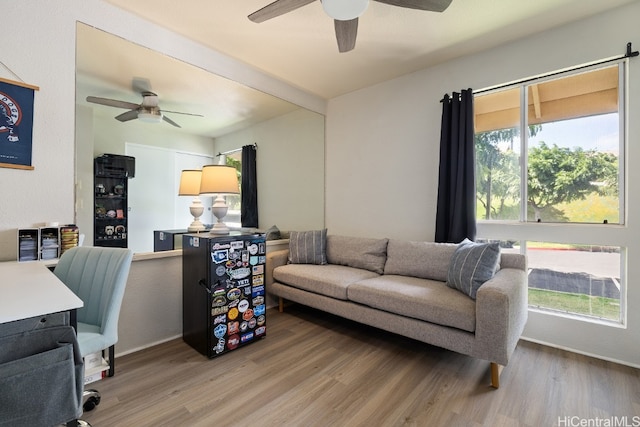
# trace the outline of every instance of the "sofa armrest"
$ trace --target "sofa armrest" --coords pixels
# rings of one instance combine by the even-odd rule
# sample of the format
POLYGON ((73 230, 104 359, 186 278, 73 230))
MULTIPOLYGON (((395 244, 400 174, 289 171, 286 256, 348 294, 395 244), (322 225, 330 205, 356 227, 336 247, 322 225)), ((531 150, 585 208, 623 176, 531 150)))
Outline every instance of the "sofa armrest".
POLYGON ((275 251, 266 253, 266 262, 265 283, 267 286, 274 282, 273 273, 274 269, 279 266, 286 265, 288 261, 288 256, 289 252, 288 248, 287 249, 275 251))
POLYGON ((514 268, 503 268, 497 272, 493 278, 482 285, 477 292, 476 305, 476 338, 478 345, 479 357, 502 365, 506 365, 510 356, 513 352, 525 326, 528 314, 528 280, 526 271, 514 268))

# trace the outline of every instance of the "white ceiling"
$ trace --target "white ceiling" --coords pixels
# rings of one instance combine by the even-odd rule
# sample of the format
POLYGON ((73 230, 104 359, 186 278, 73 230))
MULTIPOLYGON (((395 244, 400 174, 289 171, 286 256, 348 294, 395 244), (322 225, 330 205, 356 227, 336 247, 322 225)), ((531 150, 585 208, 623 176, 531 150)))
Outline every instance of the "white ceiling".
POLYGON ((438 13, 402 8, 372 1, 359 20, 358 37, 354 51, 338 54, 332 19, 325 14, 319 0, 287 14, 259 24, 249 21, 248 15, 272 2, 271 0, 192 0, 185 2, 170 0, 106 0, 111 4, 130 11, 160 25, 254 66, 297 86, 327 99, 460 56, 488 48, 634 1, 628 0, 454 0, 444 12, 438 13))
MULTIPOLYGON (((273 0, 192 0, 185 2, 170 0, 105 0, 116 6, 253 66, 294 86, 328 99, 461 56, 480 51, 638 0, 454 0, 446 11, 438 13, 402 8, 372 1, 359 20, 358 36, 355 49, 346 53, 338 53, 332 20, 324 13, 320 0, 282 16, 257 24, 246 18, 249 14, 269 4, 273 0)), ((137 103, 142 100, 131 88, 133 77, 149 79, 152 90, 160 95, 160 105, 163 109, 204 114, 206 119, 167 114, 174 120, 195 133, 216 136, 242 126, 245 120, 255 123, 294 108, 291 104, 220 79, 213 79, 208 73, 93 29, 86 28, 87 36, 78 35, 78 98, 80 103, 88 95, 111 97, 137 103)), ((124 111, 110 107, 95 106, 96 110, 115 116, 124 111)))

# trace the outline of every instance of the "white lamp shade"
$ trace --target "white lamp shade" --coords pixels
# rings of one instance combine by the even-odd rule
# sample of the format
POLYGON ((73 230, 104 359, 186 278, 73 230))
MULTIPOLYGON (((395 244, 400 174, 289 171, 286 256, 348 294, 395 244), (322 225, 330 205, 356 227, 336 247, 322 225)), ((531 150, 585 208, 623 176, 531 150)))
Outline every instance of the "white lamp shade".
POLYGON ((239 189, 238 178, 236 169, 230 166, 222 165, 208 165, 203 167, 200 188, 200 195, 234 194, 239 194, 239 189))
POLYGON ((357 18, 363 14, 367 8, 370 0, 322 0, 322 5, 325 13, 334 19, 345 21, 357 18))
POLYGON ((181 174, 180 184, 179 189, 179 196, 198 196, 200 193, 200 188, 202 172, 201 170, 183 170, 181 174))

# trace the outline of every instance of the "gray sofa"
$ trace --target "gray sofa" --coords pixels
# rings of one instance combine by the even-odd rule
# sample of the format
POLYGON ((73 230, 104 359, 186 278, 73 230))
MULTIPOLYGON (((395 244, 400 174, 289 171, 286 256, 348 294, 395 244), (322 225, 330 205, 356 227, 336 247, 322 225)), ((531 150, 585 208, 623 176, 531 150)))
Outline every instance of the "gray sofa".
POLYGON ((285 299, 440 347, 491 362, 491 386, 498 388, 501 368, 508 363, 523 330, 527 317, 527 268, 524 254, 499 253, 499 267, 493 276, 478 289, 474 299, 446 284, 452 257, 459 245, 384 239, 360 238, 328 235, 326 239, 326 263, 292 263, 289 249, 267 253, 266 290, 279 298, 279 309, 283 310, 285 299))

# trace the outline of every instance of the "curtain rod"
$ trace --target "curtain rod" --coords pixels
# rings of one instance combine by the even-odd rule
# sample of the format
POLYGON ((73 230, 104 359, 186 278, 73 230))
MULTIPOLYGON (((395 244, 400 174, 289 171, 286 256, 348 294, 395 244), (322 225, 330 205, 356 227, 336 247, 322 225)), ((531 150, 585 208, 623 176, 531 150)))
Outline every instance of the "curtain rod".
MULTIPOLYGON (((215 156, 218 157, 222 155, 226 155, 242 151, 243 147, 231 150, 224 152, 220 152, 215 156)), ((258 148, 257 143, 254 143, 253 145, 253 149, 256 150, 258 148)))
POLYGON ((591 63, 566 69, 561 71, 553 72, 535 77, 528 78, 501 85, 479 90, 474 92, 474 95, 503 88, 533 81, 542 78, 550 77, 562 74, 570 71, 574 71, 594 66, 617 61, 621 59, 629 58, 639 56, 640 52, 636 51, 632 51, 632 43, 628 42, 626 46, 626 53, 623 55, 619 55, 615 57, 601 60, 591 63))
MULTIPOLYGON (((560 71, 543 74, 538 76, 515 81, 513 82, 478 90, 473 92, 474 95, 516 85, 533 81, 538 79, 562 74, 570 71, 574 71, 590 67, 595 65, 599 65, 620 60, 621 59, 629 58, 639 56, 640 52, 636 51, 632 51, 632 43, 628 42, 626 46, 626 53, 623 55, 619 55, 615 57, 594 62, 589 64, 578 66, 560 71)), ((444 103, 444 98, 439 101, 444 103)))

